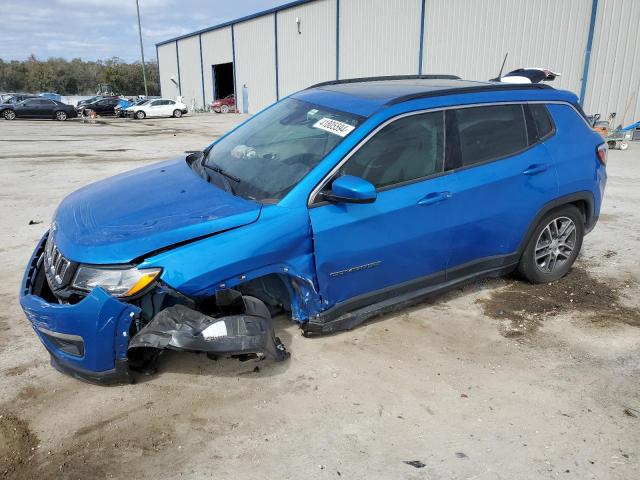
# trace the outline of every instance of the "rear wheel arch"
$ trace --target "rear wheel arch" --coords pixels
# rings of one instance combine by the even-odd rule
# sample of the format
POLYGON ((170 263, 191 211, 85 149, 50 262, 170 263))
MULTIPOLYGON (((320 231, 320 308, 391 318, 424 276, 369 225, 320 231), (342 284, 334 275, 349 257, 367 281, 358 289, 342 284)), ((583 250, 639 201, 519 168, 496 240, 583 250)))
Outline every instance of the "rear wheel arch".
POLYGON ((586 227, 589 221, 593 215, 593 204, 584 199, 580 199, 572 202, 570 202, 580 210, 586 227))
POLYGON ((557 198, 543 206, 533 219, 529 226, 527 231, 521 241, 518 250, 518 252, 521 256, 540 222, 546 215, 553 211, 568 205, 573 205, 579 209, 583 216, 585 230, 588 231, 591 223, 595 220, 593 219, 594 207, 594 201, 593 194, 588 191, 584 191, 557 198))

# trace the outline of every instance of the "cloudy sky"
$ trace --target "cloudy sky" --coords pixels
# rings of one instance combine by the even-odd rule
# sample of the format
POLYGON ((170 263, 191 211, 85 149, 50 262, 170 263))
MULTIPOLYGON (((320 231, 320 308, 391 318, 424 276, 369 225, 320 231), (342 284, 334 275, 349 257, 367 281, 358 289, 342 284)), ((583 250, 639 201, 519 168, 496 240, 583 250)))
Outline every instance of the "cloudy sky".
MULTIPOLYGON (((135 0, 0 0, 0 57, 4 60, 22 60, 34 53, 38 58, 61 57, 68 59, 79 58, 90 60, 103 59, 116 56, 128 61, 139 60, 139 46, 135 0)), ((152 59, 156 57, 155 43, 166 39, 282 4, 289 3, 290 0, 139 0, 143 31, 145 58, 152 59)))

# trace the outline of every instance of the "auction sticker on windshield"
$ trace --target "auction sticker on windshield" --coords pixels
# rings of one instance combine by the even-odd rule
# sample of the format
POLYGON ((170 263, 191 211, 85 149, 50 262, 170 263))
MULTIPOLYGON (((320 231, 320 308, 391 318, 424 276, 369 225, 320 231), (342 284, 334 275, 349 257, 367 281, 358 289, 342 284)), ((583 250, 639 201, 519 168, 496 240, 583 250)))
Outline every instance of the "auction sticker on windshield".
POLYGON ((344 137, 348 134, 355 129, 355 127, 346 123, 342 122, 332 119, 324 117, 315 123, 313 126, 315 128, 321 129, 339 136, 344 137))

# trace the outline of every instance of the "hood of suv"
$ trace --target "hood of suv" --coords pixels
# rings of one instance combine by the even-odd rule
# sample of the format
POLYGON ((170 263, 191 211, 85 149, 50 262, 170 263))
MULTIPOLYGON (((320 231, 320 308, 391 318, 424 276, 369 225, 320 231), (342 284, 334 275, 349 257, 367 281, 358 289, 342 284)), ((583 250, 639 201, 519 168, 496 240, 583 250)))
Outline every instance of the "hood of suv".
POLYGON ((76 191, 63 200, 57 210, 52 228, 54 242, 65 257, 76 262, 96 264, 116 264, 128 263, 149 253, 176 244, 239 227, 257 221, 262 206, 254 202, 237 197, 209 183, 199 176, 189 167, 184 159, 179 159, 152 165, 121 174, 87 186, 76 191))

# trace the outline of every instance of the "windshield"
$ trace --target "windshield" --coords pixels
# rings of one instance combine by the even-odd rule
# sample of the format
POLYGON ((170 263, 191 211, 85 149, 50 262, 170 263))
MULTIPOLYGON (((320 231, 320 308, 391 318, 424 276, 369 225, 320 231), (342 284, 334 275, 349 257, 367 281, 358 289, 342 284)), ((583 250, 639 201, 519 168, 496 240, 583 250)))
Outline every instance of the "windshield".
POLYGON ((294 99, 288 98, 270 108, 214 144, 203 160, 207 172, 226 177, 221 182, 237 195, 257 201, 277 201, 285 195, 361 122, 361 117, 294 99))

